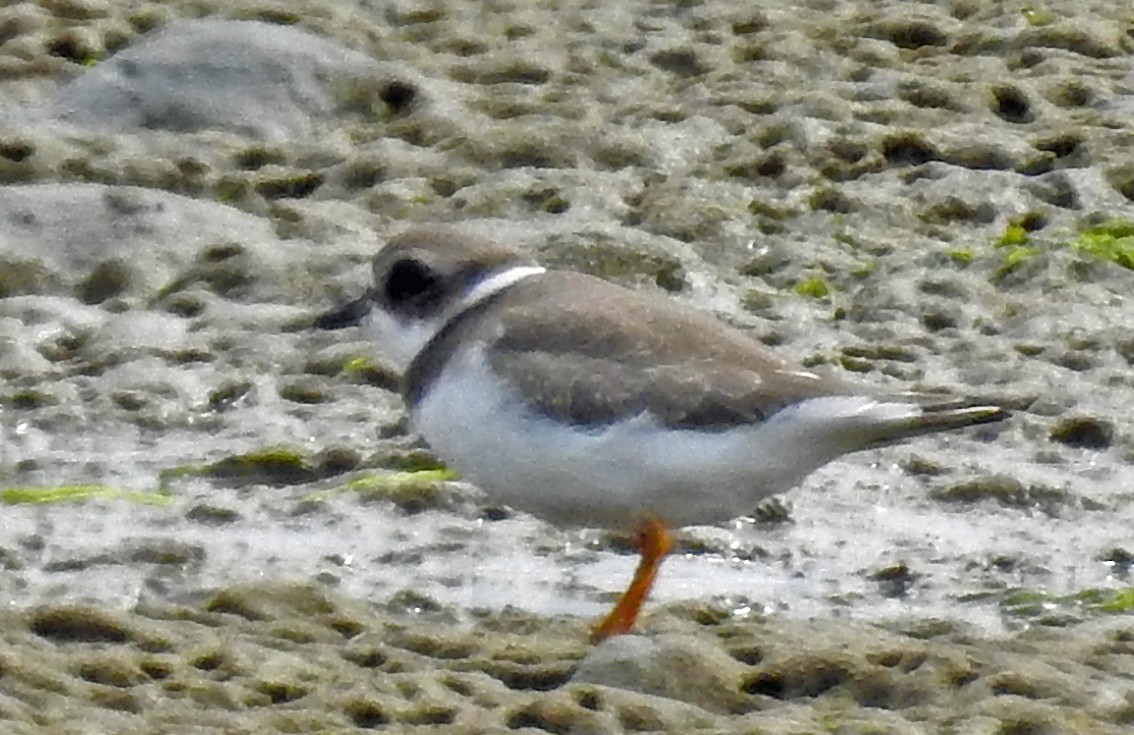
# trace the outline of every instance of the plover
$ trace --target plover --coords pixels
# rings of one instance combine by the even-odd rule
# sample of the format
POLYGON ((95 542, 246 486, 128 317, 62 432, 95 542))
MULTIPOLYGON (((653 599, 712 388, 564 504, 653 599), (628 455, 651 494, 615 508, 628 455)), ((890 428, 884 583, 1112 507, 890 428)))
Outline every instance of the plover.
POLYGON ((632 629, 662 561, 673 545, 670 528, 721 522, 752 512, 761 500, 798 485, 810 472, 842 455, 924 434, 1002 420, 1009 412, 995 405, 972 405, 934 395, 891 393, 817 374, 775 354, 743 332, 673 300, 627 289, 581 273, 545 269, 512 247, 446 228, 421 226, 392 238, 373 260, 374 285, 361 298, 318 319, 318 327, 339 328, 362 322, 402 373, 404 396, 414 428, 443 460, 498 502, 558 524, 622 528, 633 531, 641 559, 628 589, 591 635, 597 641, 632 629))

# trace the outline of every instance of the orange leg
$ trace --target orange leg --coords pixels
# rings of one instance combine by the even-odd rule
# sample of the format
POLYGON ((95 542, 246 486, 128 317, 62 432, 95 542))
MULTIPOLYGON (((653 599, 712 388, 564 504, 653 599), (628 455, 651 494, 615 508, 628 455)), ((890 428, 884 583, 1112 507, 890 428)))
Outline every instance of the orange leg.
POLYGON ((613 636, 623 634, 631 630, 635 624, 641 608, 653 585, 660 565, 664 558, 672 549, 674 540, 664 523, 656 519, 642 521, 638 528, 636 542, 641 558, 631 583, 614 608, 593 631, 590 639, 592 643, 597 643, 613 636))

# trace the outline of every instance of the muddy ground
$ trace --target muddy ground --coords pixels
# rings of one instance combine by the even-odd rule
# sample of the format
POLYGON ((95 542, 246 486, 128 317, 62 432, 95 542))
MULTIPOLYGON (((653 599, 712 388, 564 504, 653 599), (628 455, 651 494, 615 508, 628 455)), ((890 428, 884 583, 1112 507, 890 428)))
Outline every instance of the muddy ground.
POLYGON ((737 3, 175 2, 65 1, 13 3, 0 8, 0 592, 0 729, 6 733, 313 732, 352 730, 540 731, 1122 733, 1134 725, 1132 418, 1134 239, 1134 14, 1119 3, 1076 3, 1073 9, 1011 3, 737 3), (723 527, 684 529, 638 634, 588 648, 586 630, 625 584, 635 562, 616 530, 555 528, 485 500, 474 487, 446 477, 406 425, 391 366, 360 334, 311 331, 311 316, 360 292, 372 252, 410 223, 442 221, 532 248, 546 264, 589 272, 705 308, 803 363, 881 385, 947 390, 1011 405, 1011 422, 847 458, 781 499, 723 527))

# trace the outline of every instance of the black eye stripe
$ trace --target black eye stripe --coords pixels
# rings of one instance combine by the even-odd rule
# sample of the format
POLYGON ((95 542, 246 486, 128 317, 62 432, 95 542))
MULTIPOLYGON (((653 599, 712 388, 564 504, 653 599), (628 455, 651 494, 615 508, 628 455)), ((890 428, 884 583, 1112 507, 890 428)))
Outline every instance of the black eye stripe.
POLYGON ((384 290, 387 301, 393 305, 401 304, 418 300, 436 290, 439 279, 431 269, 419 260, 411 259, 404 259, 392 264, 385 281, 384 290))

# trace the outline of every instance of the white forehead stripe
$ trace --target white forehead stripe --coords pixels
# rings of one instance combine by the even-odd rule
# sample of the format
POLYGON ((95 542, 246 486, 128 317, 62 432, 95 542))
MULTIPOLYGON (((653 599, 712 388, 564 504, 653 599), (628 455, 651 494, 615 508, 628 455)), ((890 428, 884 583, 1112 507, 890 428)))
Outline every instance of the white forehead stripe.
POLYGON ((520 281, 529 277, 545 273, 547 269, 537 266, 516 266, 495 274, 480 282, 453 307, 449 313, 455 315, 460 313, 489 297, 520 281))

